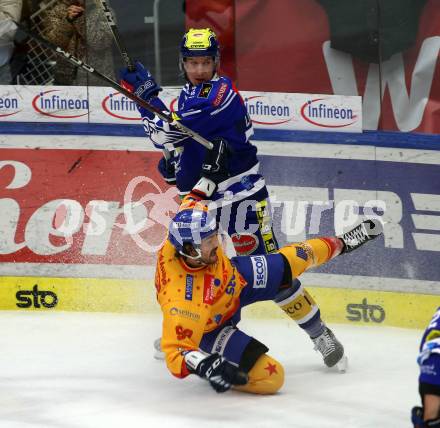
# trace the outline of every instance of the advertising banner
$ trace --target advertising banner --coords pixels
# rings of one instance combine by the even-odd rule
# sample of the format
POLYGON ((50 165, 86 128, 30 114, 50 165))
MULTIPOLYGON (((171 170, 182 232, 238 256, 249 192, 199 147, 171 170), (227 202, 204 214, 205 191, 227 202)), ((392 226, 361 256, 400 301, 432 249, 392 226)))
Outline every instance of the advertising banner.
MULTIPOLYGON (((0 121, 43 122, 67 123, 73 122, 141 125, 140 115, 134 102, 111 88, 103 87, 47 87, 25 86, 0 86, 0 121)), ((263 129, 310 130, 344 132, 362 132, 362 110, 360 97, 333 96, 314 94, 290 94, 255 92, 241 92, 243 100, 247 107, 255 129, 263 129)), ((177 110, 177 98, 180 90, 176 88, 164 88, 160 96, 171 112, 177 110)))
MULTIPOLYGON (((374 150, 362 159, 349 159, 324 157, 326 152, 332 153, 334 148, 321 147, 321 158, 278 156, 265 156, 262 163, 264 175, 268 177, 275 214, 274 224, 281 243, 319 236, 339 234, 357 224, 363 216, 379 218, 384 222, 384 235, 379 242, 367 246, 352 256, 339 258, 313 272, 321 272, 413 280, 440 281, 440 267, 438 263, 440 250, 440 164, 416 163, 410 154, 406 162, 398 158, 396 149, 383 150, 386 155, 378 156, 378 152, 374 150)), ((440 161, 439 152, 433 152, 431 161, 440 161)))
POLYGON ((111 150, 89 150, 61 149, 51 150, 1 149, 0 186, 1 190, 0 207, 2 214, 0 218, 0 263, 26 263, 128 265, 153 265, 155 254, 162 244, 170 218, 178 209, 177 189, 166 187, 156 168, 161 153, 111 150))
POLYGON ((75 87, 23 86, 0 86, 0 124, 2 121, 27 122, 89 122, 90 101, 88 95, 87 87, 75 87))

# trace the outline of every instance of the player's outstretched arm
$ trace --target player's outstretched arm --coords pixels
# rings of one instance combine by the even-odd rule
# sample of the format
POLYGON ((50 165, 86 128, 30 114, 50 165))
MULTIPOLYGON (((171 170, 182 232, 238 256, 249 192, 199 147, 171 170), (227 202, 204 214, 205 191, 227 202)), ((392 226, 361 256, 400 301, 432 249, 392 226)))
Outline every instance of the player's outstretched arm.
POLYGON ((190 351, 184 356, 186 365, 189 371, 196 374, 202 378, 209 381, 210 384, 215 391, 219 393, 225 392, 230 389, 233 385, 244 385, 248 382, 248 378, 247 374, 239 370, 239 368, 225 359, 217 353, 208 356, 198 351, 190 351))

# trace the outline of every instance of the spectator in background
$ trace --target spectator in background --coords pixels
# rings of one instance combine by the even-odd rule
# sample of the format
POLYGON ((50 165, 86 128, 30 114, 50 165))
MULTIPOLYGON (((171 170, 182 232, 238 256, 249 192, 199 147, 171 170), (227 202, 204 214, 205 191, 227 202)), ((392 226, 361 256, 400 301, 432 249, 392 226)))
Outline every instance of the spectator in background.
MULTIPOLYGON (((112 35, 101 9, 94 0, 62 0, 48 12, 45 35, 48 40, 80 59, 85 61, 104 74, 115 79, 112 51, 112 35)), ((102 86, 103 82, 81 70, 61 58, 57 63, 54 85, 102 86)))
POLYGON ((11 83, 11 74, 9 62, 14 50, 14 44, 15 26, 12 22, 12 20, 19 21, 20 19, 22 7, 22 0, 1 0, 0 5, 0 84, 7 84, 11 83))

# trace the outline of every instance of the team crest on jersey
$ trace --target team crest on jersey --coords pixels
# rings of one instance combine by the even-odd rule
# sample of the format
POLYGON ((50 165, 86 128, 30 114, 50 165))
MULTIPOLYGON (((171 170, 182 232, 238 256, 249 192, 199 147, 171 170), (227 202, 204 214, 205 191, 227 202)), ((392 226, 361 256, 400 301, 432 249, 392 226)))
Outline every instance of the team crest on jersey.
POLYGON ((198 96, 200 98, 208 98, 213 86, 211 83, 205 83, 203 84, 198 96))

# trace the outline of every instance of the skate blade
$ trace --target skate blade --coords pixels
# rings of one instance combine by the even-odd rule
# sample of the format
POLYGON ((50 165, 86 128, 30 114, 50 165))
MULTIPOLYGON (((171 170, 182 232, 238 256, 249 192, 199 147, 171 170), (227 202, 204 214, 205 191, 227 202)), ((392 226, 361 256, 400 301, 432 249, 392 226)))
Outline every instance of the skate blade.
POLYGON ((164 352, 156 350, 155 349, 154 356, 153 354, 154 359, 158 360, 163 361, 165 360, 165 356, 164 352))
POLYGON ((344 373, 347 371, 348 365, 348 360, 347 356, 343 355, 343 356, 338 362, 336 365, 337 369, 340 373, 344 373))

